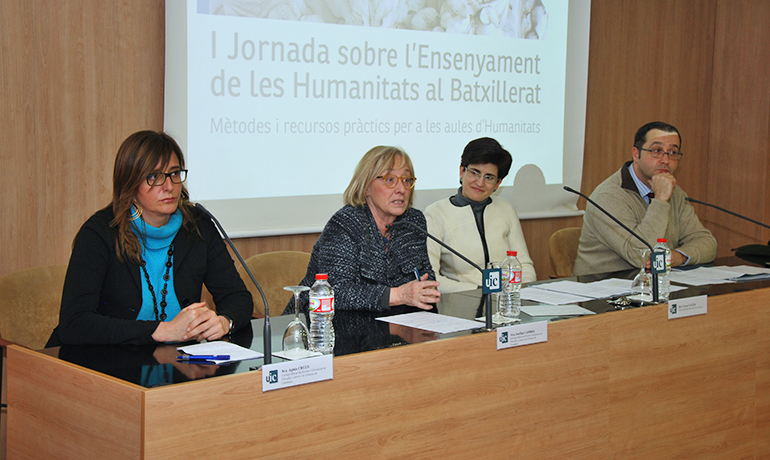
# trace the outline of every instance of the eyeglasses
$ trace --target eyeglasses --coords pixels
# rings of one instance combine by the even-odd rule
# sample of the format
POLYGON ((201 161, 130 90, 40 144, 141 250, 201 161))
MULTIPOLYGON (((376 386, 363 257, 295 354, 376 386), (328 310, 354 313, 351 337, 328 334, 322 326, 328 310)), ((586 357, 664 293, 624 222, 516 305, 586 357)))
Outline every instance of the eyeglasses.
MULTIPOLYGON (((473 180, 477 180, 482 177, 482 173, 478 170, 473 168, 469 168, 465 167, 465 171, 468 172, 473 180)), ((498 179, 495 175, 489 174, 484 174, 483 177, 485 183, 490 184, 497 184, 498 179)))
POLYGON ((165 183, 167 178, 170 178, 173 184, 181 184, 186 180, 187 170, 179 169, 180 170, 175 170, 168 173, 158 171, 150 173, 146 176, 146 180, 149 186, 161 186, 165 183))
POLYGON ((398 182, 401 181, 407 189, 413 189, 417 178, 409 176, 405 176, 407 177, 392 175, 394 174, 386 174, 388 175, 377 176, 376 179, 382 179, 388 188, 395 188, 398 182))
POLYGON ((659 159, 663 157, 664 153, 668 155, 670 160, 679 161, 683 157, 682 153, 678 151, 673 149, 668 151, 664 151, 664 149, 658 148, 650 149, 640 148, 639 150, 645 151, 649 152, 651 157, 655 159, 659 159))

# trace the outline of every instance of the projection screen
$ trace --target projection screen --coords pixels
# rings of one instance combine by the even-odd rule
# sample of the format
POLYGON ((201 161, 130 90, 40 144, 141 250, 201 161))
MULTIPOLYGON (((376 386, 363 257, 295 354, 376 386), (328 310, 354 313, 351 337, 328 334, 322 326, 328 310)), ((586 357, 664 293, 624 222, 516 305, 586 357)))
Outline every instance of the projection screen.
POLYGON ((513 167, 495 196, 511 201, 522 219, 577 215, 576 198, 560 189, 564 184, 580 188, 584 139, 590 9, 589 1, 545 0, 411 0, 404 2, 380 0, 169 0, 166 4, 165 130, 178 140, 186 156, 191 199, 204 203, 221 221, 231 236, 241 237, 318 232, 342 203, 341 196, 359 159, 374 145, 397 145, 410 154, 416 170, 415 206, 420 208, 455 193, 459 184, 459 163, 463 148, 469 141, 481 137, 495 137, 513 155, 513 167))

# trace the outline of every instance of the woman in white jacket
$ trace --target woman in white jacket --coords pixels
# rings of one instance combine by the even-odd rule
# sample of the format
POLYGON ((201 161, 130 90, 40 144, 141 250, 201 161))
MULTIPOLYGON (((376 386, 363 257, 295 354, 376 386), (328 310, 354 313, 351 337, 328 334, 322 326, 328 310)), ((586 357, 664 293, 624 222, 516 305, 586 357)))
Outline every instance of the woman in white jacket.
MULTIPOLYGON (((535 269, 527 249, 519 220, 513 206, 503 199, 491 197, 508 173, 512 162, 511 154, 492 138, 480 138, 470 142, 463 151, 459 172, 461 185, 456 195, 443 199, 428 206, 425 211, 428 231, 441 240, 483 268, 489 262, 502 262, 508 250, 515 250, 522 265, 522 282, 532 282, 537 279, 535 269)), ((480 271, 428 238, 428 252, 432 267, 440 284, 439 289, 443 293, 476 289, 482 284, 480 271)))

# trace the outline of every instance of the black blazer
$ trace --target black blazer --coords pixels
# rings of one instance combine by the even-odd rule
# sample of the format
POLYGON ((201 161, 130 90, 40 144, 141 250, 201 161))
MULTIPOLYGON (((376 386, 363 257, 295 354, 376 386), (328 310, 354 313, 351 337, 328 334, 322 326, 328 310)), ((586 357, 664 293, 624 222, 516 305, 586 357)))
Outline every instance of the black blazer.
MULTIPOLYGON (((140 266, 131 262, 119 262, 116 251, 114 229, 109 226, 114 216, 111 205, 95 213, 80 229, 75 239, 64 285, 59 323, 46 346, 57 346, 63 344, 139 344, 154 343, 152 336, 160 321, 137 321, 136 318, 141 308, 142 298, 140 266)), ((238 274, 223 241, 210 218, 197 209, 192 209, 200 234, 182 227, 174 239, 173 275, 175 292, 182 308, 201 299, 202 285, 205 283, 215 302, 218 314, 232 318, 235 331, 249 324, 253 309, 252 297, 238 274)))

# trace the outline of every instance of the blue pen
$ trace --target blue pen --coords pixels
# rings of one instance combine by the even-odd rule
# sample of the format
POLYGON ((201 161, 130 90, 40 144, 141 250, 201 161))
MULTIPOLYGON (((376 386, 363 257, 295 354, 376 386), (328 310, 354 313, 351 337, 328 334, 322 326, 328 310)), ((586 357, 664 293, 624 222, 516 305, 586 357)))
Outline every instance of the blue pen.
POLYGON ((193 361, 200 360, 229 360, 231 356, 229 355, 180 355, 182 356, 177 356, 177 360, 193 361))
POLYGON ((420 281, 421 279, 419 272, 417 268, 414 268, 414 273, 417 281, 420 281))

